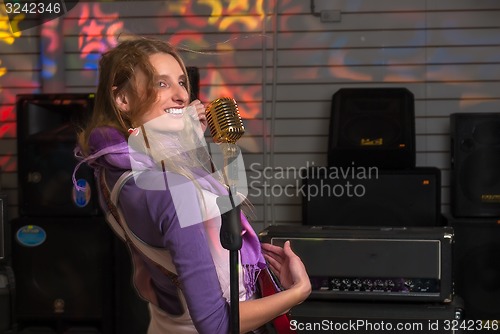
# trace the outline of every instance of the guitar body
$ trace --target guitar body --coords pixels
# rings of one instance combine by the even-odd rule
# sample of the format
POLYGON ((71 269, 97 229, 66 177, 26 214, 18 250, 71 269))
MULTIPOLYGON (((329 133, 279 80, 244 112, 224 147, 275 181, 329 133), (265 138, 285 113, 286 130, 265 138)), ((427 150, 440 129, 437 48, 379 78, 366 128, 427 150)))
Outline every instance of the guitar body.
MULTIPOLYGON (((263 297, 271 295, 276 293, 280 291, 280 289, 276 283, 275 279, 267 268, 259 272, 258 280, 261 293, 263 297)), ((296 334, 297 332, 291 329, 290 320, 287 314, 283 314, 273 319, 272 323, 275 330, 278 334, 296 334)))

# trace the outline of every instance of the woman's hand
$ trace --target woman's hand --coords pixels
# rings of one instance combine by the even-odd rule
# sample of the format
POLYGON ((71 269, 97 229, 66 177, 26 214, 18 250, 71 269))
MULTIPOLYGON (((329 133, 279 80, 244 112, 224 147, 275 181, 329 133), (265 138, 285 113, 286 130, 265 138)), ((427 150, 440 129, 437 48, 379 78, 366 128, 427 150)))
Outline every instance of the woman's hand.
POLYGON ((191 106, 195 108, 196 112, 191 114, 191 115, 194 119, 199 121, 201 126, 201 129, 204 133, 206 129, 208 124, 207 122, 205 106, 202 104, 200 100, 196 99, 191 102, 189 106, 191 106))
POLYGON ((289 241, 286 241, 283 247, 284 248, 266 243, 262 244, 262 248, 264 256, 268 263, 270 268, 276 275, 285 289, 296 289, 299 291, 302 301, 308 297, 311 291, 311 286, 308 274, 304 265, 300 258, 292 251, 289 241))
POLYGON ((311 294, 311 283, 303 263, 299 257, 292 251, 288 240, 282 248, 271 244, 262 244, 262 250, 270 268, 278 278, 285 289, 281 292, 242 302, 240 302, 240 330, 245 333, 253 330, 271 321, 280 315, 289 312, 290 309, 304 301, 311 294))

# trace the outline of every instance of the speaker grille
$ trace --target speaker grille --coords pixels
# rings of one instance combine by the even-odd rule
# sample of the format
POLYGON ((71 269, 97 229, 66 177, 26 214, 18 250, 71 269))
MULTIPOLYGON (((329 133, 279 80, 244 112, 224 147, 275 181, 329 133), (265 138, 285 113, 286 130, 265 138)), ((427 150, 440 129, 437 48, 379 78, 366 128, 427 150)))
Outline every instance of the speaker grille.
POLYGON ((404 88, 342 88, 332 96, 332 104, 329 139, 328 160, 329 165, 349 165, 353 163, 357 165, 374 166, 381 168, 411 168, 415 166, 415 149, 414 98, 412 93, 404 88))
POLYGON ((18 95, 16 106, 18 118, 17 129, 18 133, 19 173, 20 192, 19 196, 20 216, 88 216, 100 214, 94 183, 92 169, 83 165, 76 175, 79 184, 88 186, 86 192, 76 192, 72 180, 72 174, 77 162, 73 152, 76 145, 76 133, 92 112, 94 98, 93 94, 30 94, 26 95, 18 95))
POLYGON ((500 226, 496 220, 483 218, 469 219, 455 219, 451 218, 450 223, 453 227, 455 234, 454 257, 454 277, 456 284, 456 293, 464 299, 465 305, 466 317, 472 319, 500 319, 500 285, 500 268, 499 264, 500 254, 500 226))
POLYGON ((23 218, 12 221, 13 234, 12 253, 13 268, 16 278, 16 290, 17 316, 21 322, 40 320, 54 320, 59 318, 71 321, 90 320, 103 321, 112 321, 111 309, 113 300, 113 240, 111 231, 103 218, 23 218))
POLYGON ((500 217, 500 113, 457 113, 450 116, 450 131, 452 147, 451 182, 451 211, 454 217, 500 217))
POLYGON ((368 100, 349 100, 341 105, 340 123, 338 145, 342 147, 362 148, 363 149, 375 149, 383 147, 399 148, 403 141, 401 125, 397 120, 401 118, 399 109, 401 108, 398 102, 390 99, 386 99, 382 101, 378 101, 374 99, 368 100))
POLYGON ((470 153, 467 158, 463 160, 462 166, 459 172, 458 183, 466 198, 471 202, 477 204, 486 204, 500 205, 500 199, 495 196, 500 194, 500 148, 484 147, 470 153), (489 195, 494 197, 488 198, 489 195))

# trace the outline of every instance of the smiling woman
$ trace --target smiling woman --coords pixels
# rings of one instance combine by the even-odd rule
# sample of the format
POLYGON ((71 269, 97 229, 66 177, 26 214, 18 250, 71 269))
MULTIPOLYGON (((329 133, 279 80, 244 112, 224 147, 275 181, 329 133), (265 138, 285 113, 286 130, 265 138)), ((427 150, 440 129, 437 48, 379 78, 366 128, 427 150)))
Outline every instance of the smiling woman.
MULTIPOLYGON (((166 122, 168 122, 170 131, 181 131, 184 127, 183 117, 184 107, 189 98, 189 94, 187 88, 187 78, 184 70, 178 62, 172 55, 163 53, 158 53, 150 56, 149 61, 158 73, 154 79, 158 94, 158 98, 148 111, 141 115, 137 121, 138 123, 143 124, 157 117, 167 113, 169 116, 166 122)), ((128 99, 125 91, 123 96, 117 96, 117 105, 124 111, 129 111, 128 99)), ((147 87, 147 78, 140 70, 136 78, 137 82, 137 87, 147 87)), ((144 95, 144 92, 139 93, 144 95)))
MULTIPOLYGON (((101 205, 113 230, 128 244, 135 270, 134 281, 138 294, 149 302, 150 320, 148 333, 228 333, 231 328, 229 312, 230 295, 229 252, 222 247, 220 239, 221 213, 216 201, 218 197, 228 195, 227 187, 218 173, 209 169, 211 164, 203 134, 207 126, 205 108, 199 100, 189 101, 190 89, 185 65, 175 49, 169 43, 147 38, 133 38, 123 42, 103 55, 100 64, 100 74, 94 111, 90 121, 79 135, 79 145, 77 149, 86 163, 95 168, 100 187, 101 205)), ((287 243, 284 247, 261 245, 246 216, 241 214, 242 244, 239 254, 241 267, 238 271, 239 325, 242 332, 265 333, 264 325, 306 299, 312 289, 303 263, 287 243), (260 297, 257 288, 257 279, 260 271, 266 269, 266 259, 286 290, 272 296, 260 297)))

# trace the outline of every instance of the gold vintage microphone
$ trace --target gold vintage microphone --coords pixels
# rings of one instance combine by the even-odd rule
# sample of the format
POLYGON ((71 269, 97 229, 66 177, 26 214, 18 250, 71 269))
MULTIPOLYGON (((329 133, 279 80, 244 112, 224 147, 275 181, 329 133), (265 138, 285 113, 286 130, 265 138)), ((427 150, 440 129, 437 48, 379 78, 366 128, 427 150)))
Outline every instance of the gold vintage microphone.
POLYGON ((229 263, 230 267, 230 281, 231 333, 235 334, 240 332, 239 317, 239 279, 238 274, 239 258, 238 252, 242 247, 240 206, 235 204, 233 196, 237 194, 236 187, 238 172, 237 163, 237 158, 239 154, 239 148, 235 143, 243 135, 245 130, 241 118, 236 101, 233 98, 223 97, 210 102, 206 109, 207 113, 207 122, 212 136, 215 143, 220 144, 224 157, 224 165, 222 169, 224 176, 229 187, 229 196, 220 196, 216 199, 221 215, 220 241, 222 246, 229 251, 230 259, 229 263), (227 168, 227 173, 223 171, 227 168))
POLYGON ((236 101, 232 98, 224 97, 223 98, 219 98, 209 103, 206 109, 207 111, 207 122, 212 136, 215 143, 227 143, 234 144, 244 134, 245 130, 238 108, 236 101))
POLYGON ((237 184, 238 174, 238 168, 236 160, 240 152, 239 147, 235 144, 237 140, 241 138, 245 131, 236 101, 232 98, 226 97, 221 97, 209 103, 206 108, 207 114, 207 121, 210 132, 214 142, 220 145, 224 158, 224 167, 222 171, 227 171, 223 174, 226 183, 230 188, 230 192, 236 193, 235 184, 237 184))

